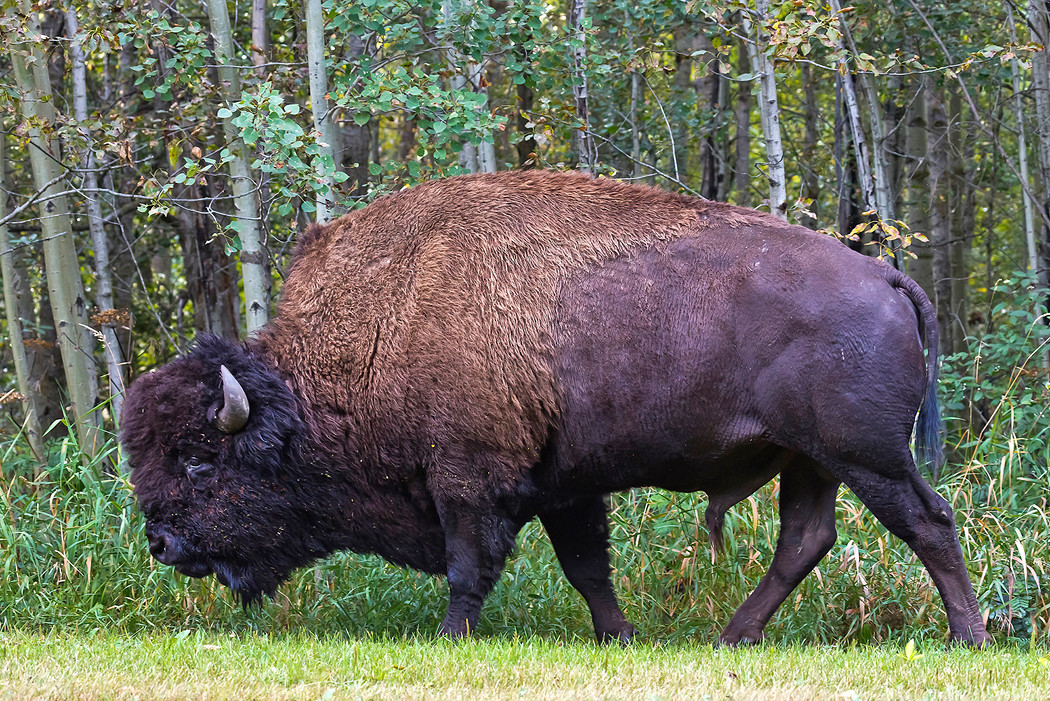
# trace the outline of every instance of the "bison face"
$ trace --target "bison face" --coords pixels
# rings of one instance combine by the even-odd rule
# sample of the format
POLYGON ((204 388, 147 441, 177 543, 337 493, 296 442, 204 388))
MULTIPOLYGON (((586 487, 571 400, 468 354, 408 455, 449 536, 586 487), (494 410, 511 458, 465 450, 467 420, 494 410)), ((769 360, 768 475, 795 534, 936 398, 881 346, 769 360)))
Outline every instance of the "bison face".
POLYGON ((213 573, 247 604, 272 592, 294 569, 328 552, 321 542, 321 522, 315 510, 324 499, 303 475, 302 441, 304 428, 295 396, 271 368, 242 348, 215 337, 202 338, 190 354, 138 379, 128 390, 122 422, 121 439, 129 459, 136 498, 146 518, 149 551, 159 561, 188 576, 203 577, 213 573))

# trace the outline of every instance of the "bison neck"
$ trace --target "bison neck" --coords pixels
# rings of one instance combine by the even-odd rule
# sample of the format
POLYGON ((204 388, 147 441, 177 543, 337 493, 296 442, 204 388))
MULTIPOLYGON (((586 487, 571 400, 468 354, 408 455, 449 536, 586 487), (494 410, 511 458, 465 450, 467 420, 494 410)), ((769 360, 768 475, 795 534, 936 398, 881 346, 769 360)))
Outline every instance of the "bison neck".
POLYGON ((425 489, 425 481, 399 479, 383 472, 346 450, 333 455, 315 444, 307 453, 310 457, 302 468, 304 482, 312 482, 315 498, 310 500, 307 516, 313 523, 316 535, 328 552, 347 550, 364 554, 376 554, 395 564, 437 574, 444 574, 446 570, 444 534, 433 503, 425 489))
POLYGON ((311 401, 308 397, 316 397, 292 360, 265 342, 273 339, 264 334, 250 347, 253 353, 278 372, 297 398, 307 429, 299 438, 298 449, 290 452, 303 457, 296 458, 299 482, 309 491, 306 519, 312 521, 314 534, 327 553, 346 550, 364 554, 376 554, 395 564, 442 575, 446 570, 444 534, 434 504, 427 491, 424 473, 417 463, 399 453, 396 448, 377 448, 375 442, 365 440, 367 427, 348 405, 334 406, 328 402, 311 401))

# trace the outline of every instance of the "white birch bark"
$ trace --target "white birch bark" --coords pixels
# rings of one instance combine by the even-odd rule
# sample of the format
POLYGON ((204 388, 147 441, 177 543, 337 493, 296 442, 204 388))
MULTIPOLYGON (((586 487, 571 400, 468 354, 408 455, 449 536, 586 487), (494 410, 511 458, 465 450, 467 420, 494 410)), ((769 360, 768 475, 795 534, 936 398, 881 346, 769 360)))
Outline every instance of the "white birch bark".
MULTIPOLYGON (((98 392, 93 356, 94 338, 88 326, 87 307, 72 231, 67 198, 60 194, 63 187, 61 173, 56 165, 61 159, 58 146, 39 125, 53 123, 55 119, 47 61, 43 51, 31 42, 11 46, 12 65, 20 94, 22 114, 28 123, 30 161, 36 188, 41 194, 41 212, 42 242, 49 295, 71 405, 69 418, 74 422, 81 452, 86 456, 93 456, 101 447, 100 414, 97 410, 98 392)), ((26 35, 40 35, 38 16, 29 0, 20 0, 19 9, 24 18, 26 35)))
MULTIPOLYGON (((865 75, 859 77, 869 108, 873 147, 870 160, 867 156, 867 148, 860 117, 860 111, 851 74, 846 69, 843 73, 847 107, 850 112, 850 121, 857 153, 858 165, 867 208, 876 211, 880 220, 891 220, 896 218, 890 178, 889 155, 885 147, 885 132, 881 111, 881 104, 871 76, 865 75)), ((839 44, 842 49, 847 44, 852 55, 858 55, 849 25, 842 13, 839 0, 829 0, 832 11, 838 16, 845 44, 839 44)))
MULTIPOLYGON (((250 335, 268 322, 270 288, 269 261, 257 203, 255 183, 252 178, 249 159, 244 143, 239 137, 231 116, 222 120, 227 147, 234 156, 229 166, 235 207, 234 224, 241 242, 240 258, 246 311, 246 327, 250 335)), ((231 103, 240 99, 241 89, 237 70, 232 64, 234 54, 226 0, 208 0, 208 9, 223 97, 231 103)))
POLYGON ((756 0, 756 22, 752 21, 747 11, 742 12, 741 16, 745 32, 749 39, 747 43, 752 70, 758 74, 760 91, 759 109, 766 146, 767 158, 767 177, 770 195, 770 211, 781 219, 787 221, 787 205, 786 178, 783 145, 780 128, 780 114, 774 70, 772 64, 761 48, 767 43, 761 27, 768 14, 769 0, 756 0))
MULTIPOLYGON (((97 174, 95 170, 93 143, 89 135, 81 160, 83 171, 89 230, 94 251, 96 282, 96 304, 103 313, 114 309, 107 236, 103 226, 97 174)), ((119 425, 125 385, 125 360, 113 325, 104 315, 101 324, 106 364, 109 381, 110 411, 114 421, 119 425)), ((74 116, 78 124, 86 124, 88 117, 85 57, 77 35, 79 24, 74 10, 66 10, 67 31, 70 39, 74 116)))
MULTIPOLYGON (((479 112, 488 110, 488 89, 481 84, 482 71, 481 66, 470 61, 453 48, 448 48, 447 57, 453 69, 451 80, 452 89, 458 91, 469 90, 483 97, 483 103, 475 109, 479 112)), ((494 144, 484 139, 477 146, 468 140, 464 141, 458 157, 462 167, 471 173, 486 172, 496 172, 497 168, 494 144)), ((457 16, 465 8, 469 9, 472 0, 442 0, 442 20, 446 36, 451 36, 452 30, 458 20, 457 16)))
MULTIPOLYGON (((1017 58, 1012 58, 1011 63, 1011 74, 1014 96, 1015 118, 1017 123, 1019 164, 1020 176, 1026 187, 1022 193, 1026 251, 1028 260, 1027 269, 1033 275, 1040 275, 1040 261, 1037 230, 1035 220, 1034 207, 1040 205, 1031 197, 1027 150, 1027 139, 1024 114, 1021 78, 1017 58)), ((1015 22, 1012 10, 1008 5, 1007 10, 1012 43, 1017 44, 1015 22)), ((1040 358, 1043 369, 1050 367, 1050 348, 1044 347, 1040 358)), ((1036 303, 1035 316, 1046 326, 1048 320, 1043 316, 1044 304, 1036 303)), ((1033 61, 1033 69, 1048 67, 1045 59, 1040 62, 1033 61)), ((1044 21, 1043 28, 1049 28, 1044 21)))
POLYGON ((573 89, 577 116, 581 123, 574 135, 574 144, 578 159, 578 169, 585 172, 594 172, 596 165, 596 154, 594 142, 590 134, 589 113, 589 98, 587 78, 585 67, 586 59, 586 34, 585 27, 587 0, 570 0, 571 6, 569 21, 569 28, 579 45, 573 51, 573 89))
MULTIPOLYGON (((489 139, 482 139, 477 148, 478 165, 480 172, 493 173, 497 171, 497 165, 494 140, 490 143, 489 139)), ((484 86, 481 79, 482 75, 482 66, 471 62, 467 64, 472 91, 483 96, 484 100, 476 110, 483 113, 489 111, 488 88, 484 86)))
MULTIPOLYGON (((1037 138, 1040 178, 1042 186, 1042 201, 1038 205, 1044 212, 1050 200, 1050 56, 1046 50, 1033 53, 1032 59, 1032 78, 1035 101, 1034 130, 1037 138)), ((1030 0, 1028 7, 1028 23, 1031 30, 1031 41, 1047 46, 1050 41, 1050 26, 1045 0, 1030 0)), ((1044 226, 1037 242, 1037 264, 1036 268, 1041 285, 1047 286, 1050 282, 1050 262, 1041 247, 1046 246, 1047 228, 1044 226)))
POLYGON ((268 0, 252 0, 252 18, 251 22, 252 42, 251 58, 253 64, 256 68, 256 73, 261 79, 265 74, 265 65, 268 59, 270 41, 267 29, 266 17, 268 0))
MULTIPOLYGON (((16 289, 14 282, 17 274, 13 261, 14 251, 10 250, 10 244, 7 226, 0 223, 0 274, 3 280, 4 303, 10 344, 12 351, 18 391, 22 395, 23 417, 22 428, 36 460, 42 463, 44 454, 39 420, 38 395, 30 385, 28 361, 25 347, 16 289)), ((0 222, 6 215, 6 161, 5 144, 6 136, 0 133, 0 222)))
POLYGON ((335 135, 327 98, 327 86, 326 63, 324 53, 324 19, 321 0, 306 0, 306 29, 310 94, 314 128, 319 136, 319 149, 322 162, 319 171, 322 187, 316 194, 316 221, 325 222, 330 219, 334 202, 334 183, 332 178, 326 175, 325 167, 334 168, 335 158, 334 143, 335 135))
MULTIPOLYGON (((1021 78, 1017 59, 1013 58, 1010 62, 1015 114, 1017 124, 1019 167, 1022 180, 1026 183, 1030 182, 1029 177, 1027 151, 1027 139, 1024 115, 1021 78)), ((1032 200, 1027 191, 1022 193, 1026 249, 1028 261, 1028 270, 1033 273, 1037 271, 1039 262, 1037 249, 1035 220, 1032 200)), ((1011 34, 1011 43, 1016 44, 1017 38, 1012 9, 1007 5, 1008 22, 1011 34)))
POLYGON ((875 193, 874 181, 871 171, 867 142, 860 116, 860 109, 852 74, 847 70, 841 72, 843 102, 845 106, 855 153, 857 169, 866 210, 878 211, 875 193))

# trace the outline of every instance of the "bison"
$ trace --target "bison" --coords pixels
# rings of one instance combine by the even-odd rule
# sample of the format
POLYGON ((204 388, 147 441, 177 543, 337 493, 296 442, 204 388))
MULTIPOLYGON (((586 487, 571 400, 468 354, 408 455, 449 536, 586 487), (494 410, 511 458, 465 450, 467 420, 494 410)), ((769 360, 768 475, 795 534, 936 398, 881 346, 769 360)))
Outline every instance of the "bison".
POLYGON ((244 344, 203 336, 187 355, 137 379, 127 394, 121 433, 153 557, 190 577, 214 575, 246 604, 271 594, 292 571, 338 550, 377 554, 396 564, 447 576, 450 602, 439 632, 458 637, 472 630, 524 523, 539 517, 567 578, 586 600, 599 641, 628 640, 636 631, 621 613, 610 578, 606 498, 612 492, 643 486, 709 494, 706 521, 717 544, 725 511, 780 474, 780 531, 770 569, 721 634, 722 644, 758 642, 771 615, 836 542, 835 505, 838 485, 845 482, 884 525, 915 551, 940 589, 953 640, 981 647, 989 641, 962 555, 950 505, 921 479, 909 447, 914 426, 920 459, 939 459, 936 313, 918 284, 888 265, 852 251, 833 238, 739 207, 572 173, 518 172, 448 178, 404 190, 300 235, 275 319, 244 344))

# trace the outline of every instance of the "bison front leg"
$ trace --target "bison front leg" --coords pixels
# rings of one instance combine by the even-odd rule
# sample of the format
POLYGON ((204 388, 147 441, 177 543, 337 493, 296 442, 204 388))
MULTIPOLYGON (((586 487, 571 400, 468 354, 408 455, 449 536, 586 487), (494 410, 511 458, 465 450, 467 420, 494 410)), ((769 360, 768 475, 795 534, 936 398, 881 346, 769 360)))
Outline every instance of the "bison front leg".
POLYGON ((481 510, 475 505, 459 504, 438 504, 439 514, 445 531, 447 574, 450 598, 448 612, 438 632, 443 636, 455 638, 464 636, 475 630, 484 600, 498 579, 515 541, 515 537, 522 524, 493 512, 481 510))
POLYGON ((780 490, 780 515, 781 527, 772 563, 756 589, 737 611, 720 637, 719 642, 728 645, 752 644, 761 641, 765 626, 775 611, 795 588, 826 554, 836 541, 835 503, 839 481, 813 462, 799 460, 782 470, 780 490))
POLYGON ((576 500, 562 507, 541 512, 540 519, 549 536, 559 561, 569 581, 583 596, 590 610, 595 633, 599 642, 630 641, 636 630, 625 618, 618 604, 611 581, 608 551, 608 520, 604 497, 596 496, 576 500))

